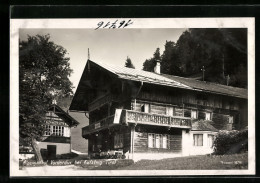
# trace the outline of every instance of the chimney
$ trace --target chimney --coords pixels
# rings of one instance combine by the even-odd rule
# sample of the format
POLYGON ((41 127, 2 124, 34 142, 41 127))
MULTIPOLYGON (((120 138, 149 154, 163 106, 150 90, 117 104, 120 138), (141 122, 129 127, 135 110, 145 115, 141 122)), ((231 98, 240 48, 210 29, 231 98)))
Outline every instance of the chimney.
POLYGON ((161 64, 160 66, 161 61, 157 59, 156 62, 156 64, 154 68, 154 72, 158 74, 160 74, 160 68, 161 64))

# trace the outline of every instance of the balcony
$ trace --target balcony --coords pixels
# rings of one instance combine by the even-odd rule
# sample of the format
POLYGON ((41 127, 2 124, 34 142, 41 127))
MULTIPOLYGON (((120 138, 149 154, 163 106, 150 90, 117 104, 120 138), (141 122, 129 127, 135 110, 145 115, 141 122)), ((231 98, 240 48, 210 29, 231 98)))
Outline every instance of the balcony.
POLYGON ((181 128, 191 128, 191 118, 178 116, 172 116, 157 114, 153 114, 141 112, 126 110, 126 122, 128 123, 145 124, 150 125, 165 126, 181 128))
POLYGON ((110 116, 106 118, 96 122, 90 125, 83 128, 82 129, 82 136, 83 136, 105 129, 114 125, 126 125, 130 123, 149 125, 162 126, 171 127, 175 128, 190 129, 191 127, 191 118, 178 116, 172 116, 157 114, 155 114, 140 112, 130 110, 126 110, 116 109, 115 115, 110 116))
POLYGON ((98 121, 92 124, 91 124, 88 126, 82 128, 82 136, 92 133, 96 131, 98 131, 105 128, 109 128, 108 127, 113 125, 114 123, 114 115, 110 116, 101 120, 98 121))

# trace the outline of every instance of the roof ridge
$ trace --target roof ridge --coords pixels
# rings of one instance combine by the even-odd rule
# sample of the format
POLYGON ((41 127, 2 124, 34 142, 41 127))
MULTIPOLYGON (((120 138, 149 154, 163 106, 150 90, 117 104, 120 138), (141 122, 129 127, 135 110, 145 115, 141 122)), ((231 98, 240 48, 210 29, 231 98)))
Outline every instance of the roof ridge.
MULTIPOLYGON (((119 68, 130 70, 134 70, 143 72, 156 75, 163 77, 165 77, 161 74, 155 73, 156 72, 145 71, 141 69, 140 71, 140 69, 136 69, 120 66, 116 66, 112 64, 108 64, 103 62, 96 62, 89 60, 92 62, 97 64, 102 67, 102 64, 107 66, 111 68, 111 67, 113 68, 117 68, 121 69, 119 68)), ((172 81, 168 81, 169 82, 173 83, 177 83, 184 86, 188 87, 190 87, 186 85, 177 81, 172 80, 170 79, 166 77, 162 79, 154 78, 147 76, 143 76, 139 74, 136 74, 136 77, 140 76, 146 78, 152 79, 154 80, 167 82, 168 79, 172 81)), ((127 73, 121 72, 112 72, 116 74, 121 74, 125 75, 134 76, 132 75, 127 73)))

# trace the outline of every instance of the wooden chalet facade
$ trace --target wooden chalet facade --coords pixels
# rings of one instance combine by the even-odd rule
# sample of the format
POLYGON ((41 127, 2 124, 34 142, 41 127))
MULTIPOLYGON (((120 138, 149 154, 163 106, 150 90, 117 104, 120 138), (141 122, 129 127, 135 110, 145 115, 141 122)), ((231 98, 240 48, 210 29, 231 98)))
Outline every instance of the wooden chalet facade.
POLYGON ((156 73, 149 72, 123 67, 115 67, 102 63, 98 63, 88 60, 69 110, 89 113, 89 125, 82 129, 82 136, 88 140, 88 150, 89 154, 111 150, 122 150, 126 157, 135 159, 179 156, 186 155, 211 153, 214 136, 218 130, 222 130, 241 129, 247 126, 247 89, 238 88, 199 81, 191 79, 168 75, 159 73, 160 67, 158 64, 155 69, 156 73))
POLYGON ((38 142, 38 146, 40 151, 43 155, 47 156, 48 159, 55 159, 56 155, 71 153, 71 128, 78 125, 80 123, 63 110, 57 105, 56 104, 52 104, 46 114, 45 119, 45 126, 46 130, 44 133, 44 135, 40 138, 38 142))

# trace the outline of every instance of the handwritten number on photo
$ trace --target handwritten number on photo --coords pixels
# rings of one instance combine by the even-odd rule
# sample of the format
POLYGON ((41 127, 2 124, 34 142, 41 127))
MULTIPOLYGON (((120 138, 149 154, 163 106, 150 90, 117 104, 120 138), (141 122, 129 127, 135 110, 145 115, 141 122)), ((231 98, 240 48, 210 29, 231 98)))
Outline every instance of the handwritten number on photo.
POLYGON ((127 22, 123 20, 124 21, 119 22, 119 25, 117 25, 118 20, 117 20, 112 23, 111 24, 109 20, 107 23, 105 23, 102 21, 98 22, 97 27, 95 30, 99 29, 100 28, 107 28, 111 29, 112 27, 112 29, 119 28, 124 28, 134 23, 130 20, 132 19, 128 20, 127 22))

